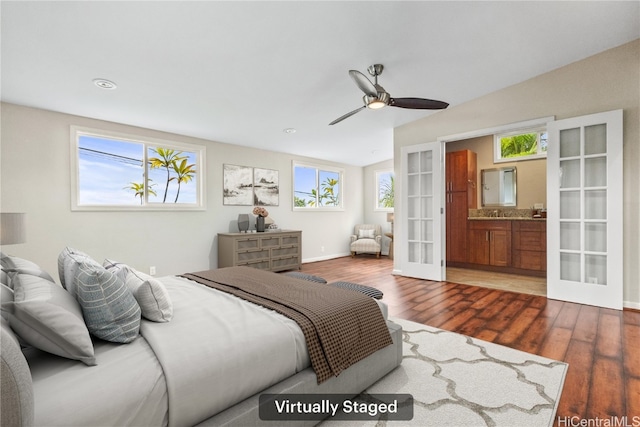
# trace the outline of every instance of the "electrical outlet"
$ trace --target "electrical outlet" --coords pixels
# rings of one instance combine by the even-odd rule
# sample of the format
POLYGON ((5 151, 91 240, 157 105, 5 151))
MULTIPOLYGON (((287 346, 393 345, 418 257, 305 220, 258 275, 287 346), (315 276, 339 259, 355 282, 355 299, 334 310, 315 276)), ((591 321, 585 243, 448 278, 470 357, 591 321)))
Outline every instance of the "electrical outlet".
POLYGON ((156 267, 154 266, 150 266, 149 269, 149 273, 152 277, 153 276, 156 274, 156 267))
POLYGON ((323 246, 321 246, 321 252, 324 253, 325 249, 325 247, 323 246))

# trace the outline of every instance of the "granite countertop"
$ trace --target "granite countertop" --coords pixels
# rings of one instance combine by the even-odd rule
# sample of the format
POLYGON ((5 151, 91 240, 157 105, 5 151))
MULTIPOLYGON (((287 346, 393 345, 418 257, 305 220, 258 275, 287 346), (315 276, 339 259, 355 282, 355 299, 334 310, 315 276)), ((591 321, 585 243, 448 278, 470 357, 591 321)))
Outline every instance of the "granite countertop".
POLYGON ((534 211, 531 209, 517 209, 513 208, 505 209, 496 209, 486 208, 484 209, 469 209, 468 214, 468 220, 504 220, 527 221, 546 221, 546 217, 532 217, 534 211))

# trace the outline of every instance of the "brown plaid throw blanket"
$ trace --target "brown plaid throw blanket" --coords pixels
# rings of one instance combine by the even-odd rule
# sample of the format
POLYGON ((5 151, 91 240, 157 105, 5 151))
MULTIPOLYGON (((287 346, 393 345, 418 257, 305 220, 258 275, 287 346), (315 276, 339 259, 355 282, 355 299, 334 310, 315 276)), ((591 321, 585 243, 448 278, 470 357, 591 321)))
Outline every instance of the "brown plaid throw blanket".
POLYGON ((183 277, 242 298, 246 300, 274 310, 297 322, 304 334, 311 362, 319 383, 339 374, 346 368, 382 348, 393 343, 379 307, 373 299, 360 293, 324 285, 319 285, 270 272, 247 267, 229 267, 182 275, 183 277))

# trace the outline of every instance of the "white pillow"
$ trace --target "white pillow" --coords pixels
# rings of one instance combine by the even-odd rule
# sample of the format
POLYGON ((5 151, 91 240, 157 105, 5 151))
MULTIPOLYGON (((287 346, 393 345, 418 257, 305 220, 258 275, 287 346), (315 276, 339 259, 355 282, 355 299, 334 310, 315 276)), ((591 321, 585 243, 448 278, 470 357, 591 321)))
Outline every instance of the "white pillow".
POLYGON ((375 236, 375 230, 371 229, 367 230, 360 229, 359 232, 358 237, 359 239, 366 238, 373 239, 375 236))
POLYGON ((168 322, 172 319, 173 313, 173 305, 165 286, 158 280, 152 277, 128 267, 128 271, 126 280, 126 284, 132 292, 142 310, 142 315, 149 320, 156 322, 168 322))
POLYGON ((27 343, 41 350, 67 358, 81 361, 88 365, 95 365, 94 349, 89 333, 83 319, 82 311, 77 301, 62 287, 41 277, 25 274, 17 274, 11 279, 14 286, 14 299, 9 317, 9 324, 19 337, 27 343))

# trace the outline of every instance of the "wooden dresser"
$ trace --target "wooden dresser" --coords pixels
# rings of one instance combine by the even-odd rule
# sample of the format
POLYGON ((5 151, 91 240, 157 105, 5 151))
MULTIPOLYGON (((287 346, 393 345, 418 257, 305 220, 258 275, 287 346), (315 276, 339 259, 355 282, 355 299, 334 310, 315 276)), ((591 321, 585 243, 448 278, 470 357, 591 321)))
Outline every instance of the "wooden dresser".
POLYGON ((280 230, 258 233, 218 233, 218 268, 233 266, 247 266, 272 271, 288 270, 301 268, 301 231, 289 230, 280 230))

